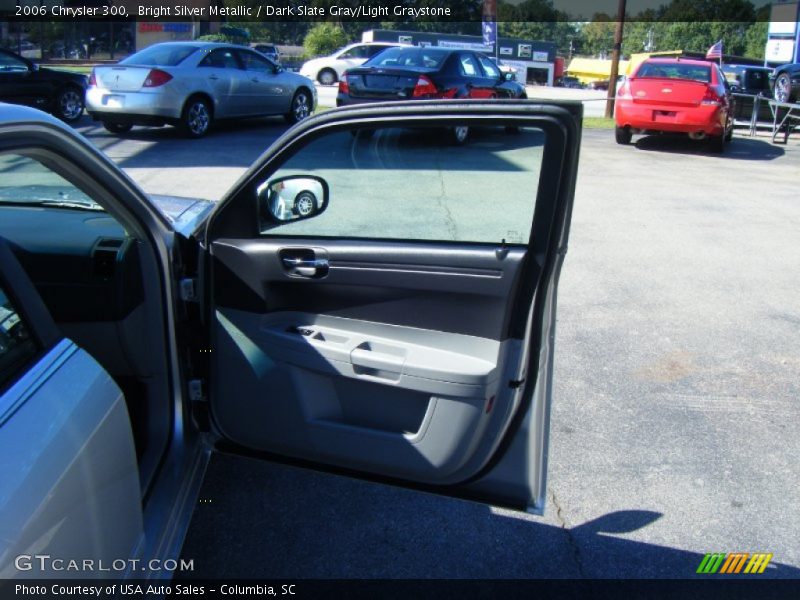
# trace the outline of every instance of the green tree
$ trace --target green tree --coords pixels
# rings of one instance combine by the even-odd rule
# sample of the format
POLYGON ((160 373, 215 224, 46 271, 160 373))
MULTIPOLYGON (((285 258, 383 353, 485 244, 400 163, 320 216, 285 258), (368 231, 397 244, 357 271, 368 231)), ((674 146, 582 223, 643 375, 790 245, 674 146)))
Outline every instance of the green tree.
POLYGON ((334 23, 326 22, 319 22, 312 26, 306 35, 303 44, 305 51, 308 56, 316 56, 329 54, 335 50, 347 44, 349 40, 346 33, 341 27, 334 23))
POLYGON ((763 59, 765 55, 765 49, 767 38, 768 22, 764 21, 758 21, 750 25, 745 35, 745 56, 754 58, 763 59))

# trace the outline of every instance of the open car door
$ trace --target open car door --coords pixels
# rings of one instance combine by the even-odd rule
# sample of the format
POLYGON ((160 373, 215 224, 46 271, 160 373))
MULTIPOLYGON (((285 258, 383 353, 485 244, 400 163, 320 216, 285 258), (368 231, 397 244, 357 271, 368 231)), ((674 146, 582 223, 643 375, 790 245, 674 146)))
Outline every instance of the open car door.
POLYGON ((557 283, 566 248, 579 152, 582 108, 578 103, 544 104, 496 101, 381 103, 327 112, 299 124, 274 144, 220 204, 207 224, 202 279, 205 317, 210 328, 208 360, 209 406, 214 428, 226 441, 225 448, 288 457, 427 490, 540 512, 544 502, 557 283), (450 140, 458 127, 469 127, 469 144, 455 146, 450 140))

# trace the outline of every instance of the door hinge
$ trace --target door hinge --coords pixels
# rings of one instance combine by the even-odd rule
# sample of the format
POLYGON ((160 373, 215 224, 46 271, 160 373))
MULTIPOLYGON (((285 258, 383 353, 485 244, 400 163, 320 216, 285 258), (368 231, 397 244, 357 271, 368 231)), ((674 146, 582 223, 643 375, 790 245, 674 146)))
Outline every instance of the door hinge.
POLYGON ((519 379, 517 380, 510 380, 509 383, 509 387, 512 389, 517 389, 524 384, 525 380, 526 379, 519 379))
POLYGON ((203 379, 192 379, 187 382, 189 400, 192 402, 206 402, 205 389, 205 383, 203 379))
POLYGON ((185 302, 198 302, 197 291, 197 278, 183 278, 179 280, 179 294, 181 299, 185 302))

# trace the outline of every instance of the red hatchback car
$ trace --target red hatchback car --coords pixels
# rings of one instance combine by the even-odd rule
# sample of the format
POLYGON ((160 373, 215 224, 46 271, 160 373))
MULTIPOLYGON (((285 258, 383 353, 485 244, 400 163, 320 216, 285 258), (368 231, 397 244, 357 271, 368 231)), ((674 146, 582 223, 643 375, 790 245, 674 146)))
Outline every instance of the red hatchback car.
POLYGON ((708 61, 673 58, 647 59, 641 63, 635 73, 618 90, 615 109, 616 141, 620 144, 630 144, 633 133, 686 133, 693 139, 707 139, 713 151, 722 152, 733 133, 733 99, 724 76, 716 64, 708 61))

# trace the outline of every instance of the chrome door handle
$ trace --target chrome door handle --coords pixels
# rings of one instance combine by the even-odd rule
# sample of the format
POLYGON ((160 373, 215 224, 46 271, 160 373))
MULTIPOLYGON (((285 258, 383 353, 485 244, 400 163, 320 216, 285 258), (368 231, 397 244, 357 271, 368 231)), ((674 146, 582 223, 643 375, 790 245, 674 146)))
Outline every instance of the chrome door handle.
POLYGON ((328 259, 306 259, 285 257, 282 259, 285 266, 290 267, 313 268, 329 268, 329 263, 328 259))
POLYGON ((282 260, 284 266, 291 275, 296 275, 313 278, 324 277, 329 272, 329 261, 325 258, 320 258, 308 259, 296 257, 283 257, 282 260))

